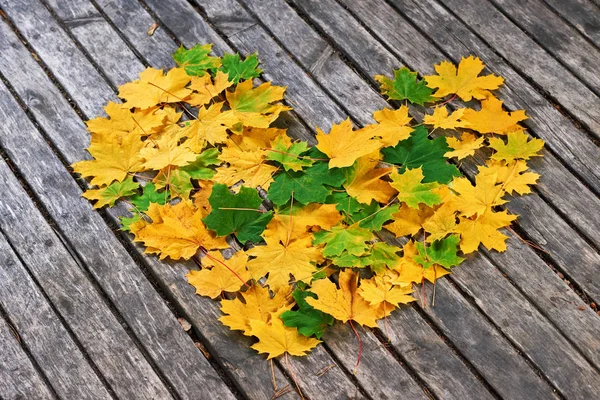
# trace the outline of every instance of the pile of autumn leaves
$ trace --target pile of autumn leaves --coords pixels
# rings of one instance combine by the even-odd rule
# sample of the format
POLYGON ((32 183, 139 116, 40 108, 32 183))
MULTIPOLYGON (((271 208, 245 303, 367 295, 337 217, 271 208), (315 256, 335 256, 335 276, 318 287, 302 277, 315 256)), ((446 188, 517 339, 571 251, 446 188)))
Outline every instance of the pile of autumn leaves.
POLYGON ((376 123, 355 130, 349 119, 332 127, 328 135, 317 128, 317 146, 290 139, 285 130, 271 126, 281 112, 291 109, 281 103, 286 88, 264 83, 257 86, 252 81, 260 75, 256 54, 242 60, 238 55, 210 56, 211 45, 197 46, 189 50, 181 48, 173 55, 180 67, 166 72, 149 68, 140 74, 140 79, 118 88, 123 104, 109 103, 106 108, 107 117, 89 120, 91 159, 73 164, 74 171, 90 179, 91 188, 83 196, 96 202, 94 207, 113 206, 117 200, 128 203, 132 216, 122 219, 123 226, 152 253, 175 260, 195 257, 202 266, 186 276, 200 295, 221 299, 222 323, 259 340, 251 347, 271 358, 283 354, 302 355, 318 344, 323 331, 336 320, 372 327, 401 304, 413 301, 413 285, 435 280, 463 261, 461 256, 475 251, 480 246, 504 252, 506 236, 498 229, 509 226, 516 216, 498 208, 507 202, 507 195, 527 194, 539 175, 529 171, 526 161, 540 151, 544 141, 530 138, 518 123, 526 118, 524 111, 504 112, 501 102, 490 92, 503 84, 503 78, 492 75, 479 76, 485 65, 476 57, 463 58, 458 67, 445 61, 435 67, 437 74, 420 79, 406 67, 396 70, 393 79, 378 75, 383 93, 391 100, 430 106, 450 95, 475 104, 474 108, 456 108, 450 113, 444 102, 426 113, 421 125, 412 120, 407 106, 374 112, 376 123), (450 162, 464 160, 479 167, 473 184, 450 162), (406 238, 402 248, 382 240, 391 235, 406 238), (231 245, 244 248, 226 259, 221 251, 231 245))

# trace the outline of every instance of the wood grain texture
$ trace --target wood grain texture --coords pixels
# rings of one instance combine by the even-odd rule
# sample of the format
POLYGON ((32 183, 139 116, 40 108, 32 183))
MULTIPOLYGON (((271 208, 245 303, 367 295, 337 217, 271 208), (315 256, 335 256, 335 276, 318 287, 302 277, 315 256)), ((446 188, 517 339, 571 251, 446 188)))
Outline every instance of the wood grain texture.
POLYGON ((223 398, 234 398, 228 388, 183 330, 165 303, 100 216, 81 195, 81 190, 57 157, 5 88, 1 99, 8 101, 1 108, 4 132, 11 132, 0 136, 0 143, 11 159, 17 166, 50 215, 113 304, 120 310, 122 316, 174 390, 183 397, 193 397, 200 393, 217 394, 223 398))
MULTIPOLYGON (((0 304, 10 319, 22 342, 26 345, 37 364, 51 383, 58 396, 65 398, 98 399, 111 399, 111 395, 84 355, 42 293, 28 274, 25 268, 4 237, 0 235, 0 304)), ((0 181, 9 179, 10 170, 4 161, 0 159, 0 181)))
MULTIPOLYGON (((0 227, 45 294, 52 303, 54 308, 61 316, 117 396, 124 398, 154 399, 171 397, 168 391, 114 314, 100 292, 84 271, 84 267, 71 255, 74 251, 65 247, 59 236, 47 223, 33 202, 14 176, 10 175, 9 169, 5 165, 1 168, 4 177, 0 182, 0 190, 3 194, 3 198, 0 202, 0 227)), ((7 91, 2 87, 0 91, 4 97, 7 91)), ((0 101, 4 106, 6 101, 0 101)))
MULTIPOLYGON (((584 39, 579 32, 567 24, 540 0, 525 0, 518 3, 506 0, 488 0, 499 9, 516 25, 527 33, 542 48, 551 54, 569 69, 575 75, 588 85, 596 94, 600 94, 600 76, 598 72, 598 64, 600 64, 600 50, 584 39)), ((503 25, 504 21, 498 24, 503 25)))
POLYGON ((23 349, 18 335, 3 318, 0 318, 0 347, 2 350, 0 353, 0 398, 7 400, 28 399, 38 399, 43 400, 56 398, 52 391, 47 385, 23 349))
POLYGON ((592 2, 584 0, 571 0, 567 1, 557 0, 544 0, 544 2, 563 18, 569 22, 583 35, 593 42, 596 46, 600 46, 600 8, 592 2))

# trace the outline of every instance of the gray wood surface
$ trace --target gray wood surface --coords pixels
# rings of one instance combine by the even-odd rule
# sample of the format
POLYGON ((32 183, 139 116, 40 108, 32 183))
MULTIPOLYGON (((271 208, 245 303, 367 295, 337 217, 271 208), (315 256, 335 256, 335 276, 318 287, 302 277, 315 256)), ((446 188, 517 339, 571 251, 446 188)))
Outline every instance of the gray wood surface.
MULTIPOLYGON (((112 396, 70 333, 64 326, 44 295, 27 273, 25 268, 4 237, 0 235, 0 305, 11 321, 22 342, 26 345, 34 359, 50 382, 57 395, 64 398, 97 399, 110 399, 112 396)), ((10 170, 4 161, 0 159, 0 180, 4 181, 9 179, 10 170)))
POLYGON ((13 328, 2 318, 0 318, 0 347, 2 350, 0 353, 0 398, 7 400, 28 399, 55 399, 56 397, 49 386, 45 383, 43 378, 38 371, 31 360, 23 349, 21 339, 13 328))
POLYGON ((543 0, 547 5, 563 18, 574 26, 580 32, 597 46, 600 46, 600 7, 590 1, 584 0, 571 0, 567 1, 561 0, 543 0))

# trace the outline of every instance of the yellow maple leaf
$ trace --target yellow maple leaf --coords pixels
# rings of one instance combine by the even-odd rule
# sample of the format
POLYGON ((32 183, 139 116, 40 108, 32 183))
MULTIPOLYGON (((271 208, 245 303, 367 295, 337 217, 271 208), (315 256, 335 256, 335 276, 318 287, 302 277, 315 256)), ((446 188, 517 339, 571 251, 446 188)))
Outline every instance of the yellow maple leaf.
POLYGON ((270 323, 259 320, 250 320, 251 334, 260 340, 251 347, 259 352, 268 354, 268 360, 279 356, 285 353, 295 356, 303 356, 322 341, 317 339, 304 336, 299 334, 297 329, 284 326, 283 322, 278 315, 272 315, 270 323))
POLYGON ((528 170, 526 162, 522 160, 516 160, 509 163, 502 161, 488 160, 485 167, 483 166, 478 167, 479 169, 479 173, 486 174, 496 174, 496 183, 502 183, 501 187, 508 193, 514 193, 515 192, 521 195, 531 193, 531 188, 528 186, 536 183, 540 176, 539 174, 531 172, 524 172, 528 170))
POLYGON ((187 74, 183 68, 174 68, 170 70, 164 76, 163 71, 148 67, 148 68, 139 74, 140 79, 125 84, 119 87, 119 97, 125 99, 124 108, 134 108, 146 109, 164 103, 171 103, 185 101, 188 96, 193 92, 185 86, 192 80, 187 74))
POLYGON ((255 151, 244 151, 234 144, 223 148, 222 152, 219 157, 219 159, 228 163, 230 165, 217 168, 217 172, 213 179, 216 182, 222 183, 231 186, 243 180, 243 186, 255 188, 259 186, 267 191, 273 180, 272 175, 277 171, 277 167, 267 164, 265 158, 266 152, 261 150, 255 151))
POLYGON ((456 110, 451 114, 449 116, 446 106, 439 106, 434 109, 434 111, 432 115, 427 114, 424 116, 423 123, 427 125, 433 125, 435 129, 449 129, 464 128, 470 125, 468 122, 460 120, 464 113, 465 109, 461 108, 456 110))
POLYGON ((483 99, 487 96, 488 91, 496 89, 505 82, 503 78, 492 74, 485 76, 478 76, 483 70, 485 66, 479 58, 471 56, 466 58, 462 57, 457 69, 451 62, 444 61, 434 67, 438 75, 424 76, 428 87, 438 89, 432 96, 439 97, 444 97, 450 94, 455 94, 463 100, 469 102, 472 98, 483 99))
POLYGON ((307 296, 306 301, 316 309, 331 315, 335 318, 343 322, 351 320, 368 327, 376 327, 376 321, 384 316, 384 310, 379 306, 373 306, 357 293, 359 276, 350 269, 345 269, 340 272, 339 279, 339 289, 328 279, 321 279, 314 282, 310 290, 318 296, 317 300, 307 296))
POLYGON ((543 156, 537 153, 544 147, 544 141, 540 139, 534 138, 528 141, 529 135, 522 131, 507 132, 507 144, 501 138, 489 138, 489 147, 497 151, 490 157, 494 160, 504 160, 508 162, 519 159, 523 160, 527 160, 534 156, 543 156))
POLYGON ((469 217, 475 214, 481 214, 489 208, 506 203, 506 200, 502 199, 505 193, 501 185, 497 185, 497 175, 493 173, 483 174, 480 173, 476 175, 476 184, 474 187, 467 178, 455 178, 449 185, 451 189, 459 195, 453 202, 454 207, 464 216, 469 217))
POLYGON ((379 162, 379 152, 360 157, 353 166, 347 173, 347 179, 344 185, 348 194, 353 197, 361 203, 370 204, 372 200, 382 203, 387 203, 390 198, 398 192, 387 181, 383 181, 381 178, 388 175, 392 172, 393 168, 375 168, 379 162))
POLYGON ((433 209, 421 203, 417 209, 406 206, 406 203, 402 203, 398 212, 392 215, 393 219, 391 223, 383 226, 385 228, 393 233, 396 237, 400 237, 410 235, 416 235, 422 227, 423 223, 433 214, 433 209))
POLYGON ((223 102, 212 104, 209 108, 201 107, 198 110, 198 114, 196 119, 186 122, 186 126, 182 130, 182 136, 188 137, 186 143, 189 148, 196 153, 200 153, 205 147, 207 142, 213 145, 219 143, 224 143, 229 137, 227 130, 233 127, 239 121, 230 110, 222 111, 223 102))
POLYGON ((503 102, 495 97, 491 95, 481 102, 481 110, 477 111, 472 109, 465 109, 462 120, 470 123, 469 128, 483 134, 488 133, 504 134, 524 129, 517 123, 528 118, 523 110, 519 110, 511 112, 507 112, 502 109, 503 102))
POLYGON ((231 109, 244 126, 263 128, 268 128, 271 123, 276 120, 281 112, 292 109, 281 104, 271 104, 282 100, 286 87, 272 86, 270 82, 264 83, 254 89, 252 80, 247 80, 238 84, 234 92, 226 92, 226 97, 231 109))
POLYGON ((399 273, 398 279, 389 282, 393 284, 412 283, 422 283, 425 279, 433 283, 441 277, 450 273, 448 270, 436 264, 432 267, 426 268, 414 261, 413 257, 418 254, 418 251, 412 240, 403 245, 403 256, 393 269, 399 273))
POLYGON ((312 228, 329 230, 344 218, 336 208, 336 204, 325 204, 311 203, 306 206, 293 205, 291 216, 289 211, 284 212, 276 211, 273 216, 262 235, 265 240, 286 243, 293 239, 299 239, 308 236, 312 228))
POLYGON ((240 290, 251 277, 246 267, 248 256, 243 252, 237 252, 230 258, 225 260, 219 251, 210 252, 202 260, 203 270, 191 270, 186 276, 189 283, 196 288, 196 294, 216 298, 224 292, 235 292, 240 290), (206 268, 211 265, 213 268, 206 268))
POLYGON ((498 229, 508 226, 517 218, 517 215, 510 215, 507 211, 497 212, 488 209, 474 219, 461 217, 458 225, 456 231, 461 234, 460 248, 463 253, 467 254, 477 250, 480 243, 490 250, 494 249, 501 252, 506 250, 506 242, 507 236, 498 231, 498 229))
POLYGON ((228 74, 218 70, 213 80, 210 74, 205 74, 201 77, 193 76, 189 88, 195 92, 185 101, 194 106, 202 106, 212 101, 212 99, 222 93, 226 89, 234 84, 228 80, 228 74))
POLYGON ((72 165, 74 171, 80 174, 84 177, 92 177, 91 182, 92 185, 101 186, 107 185, 114 181, 122 182, 129 174, 139 172, 144 170, 143 161, 139 156, 140 151, 144 148, 145 143, 140 140, 140 135, 133 133, 129 133, 117 138, 105 141, 93 142, 88 149, 88 151, 94 159, 80 161, 72 165))
POLYGON ((263 287, 258 284, 255 284, 240 295, 245 299, 243 303, 238 297, 231 300, 221 300, 221 310, 225 315, 218 319, 232 330, 240 330, 244 332, 244 335, 252 336, 250 322, 254 320, 262 321, 268 323, 271 318, 271 314, 280 311, 291 309, 293 304, 289 289, 276 292, 272 299, 268 289, 263 287))
POLYGON ((145 253, 157 253, 161 259, 168 257, 174 260, 192 258, 200 248, 208 249, 221 249, 229 247, 224 238, 216 238, 207 230, 202 221, 202 211, 196 208, 190 200, 183 200, 175 205, 151 203, 146 214, 151 218, 152 222, 135 232, 135 241, 144 243, 147 248, 145 253))
POLYGON ((319 143, 315 146, 330 158, 329 164, 329 168, 351 166, 358 158, 372 153, 382 147, 382 143, 378 140, 372 139, 373 135, 373 130, 369 129, 360 129, 354 132, 349 118, 339 124, 334 124, 329 134, 326 134, 318 128, 316 138, 319 143))
POLYGON ((143 165, 144 168, 158 170, 171 166, 184 166, 196 160, 198 156, 188 147, 187 142, 180 143, 185 130, 175 125, 163 134, 160 138, 150 141, 148 146, 140 150, 139 154, 145 161, 143 165))
POLYGON ((376 306, 384 302, 396 307, 400 304, 405 304, 417 300, 410 294, 413 292, 412 285, 408 284, 400 285, 394 285, 382 277, 376 276, 370 279, 365 279, 361 280, 361 284, 358 290, 359 295, 369 302, 371 305, 376 306))
POLYGON ((453 204, 449 203, 441 205, 427 221, 423 225, 424 231, 430 234, 426 239, 427 241, 431 242, 442 239, 449 234, 456 232, 456 210, 453 204))
POLYGON ((200 189, 194 193, 192 197, 194 205, 200 210, 203 218, 209 214, 212 209, 210 204, 208 200, 212 191, 212 187, 214 186, 214 182, 209 180, 198 180, 197 182, 200 189))
POLYGON ((441 203, 441 196, 434 191, 441 186, 436 182, 426 183, 421 183, 424 177, 421 167, 413 169, 408 169, 400 175, 397 171, 393 171, 390 176, 392 180, 391 186, 399 192, 397 197, 399 201, 406 203, 408 207, 418 208, 420 204, 425 204, 429 206, 435 205, 441 203))
POLYGON ((104 108, 109 118, 98 117, 86 122, 87 127, 92 134, 92 142, 100 140, 97 135, 103 136, 103 140, 115 140, 115 138, 121 138, 129 133, 134 133, 140 136, 148 136, 158 131, 163 127, 163 123, 166 118, 166 114, 156 107, 143 110, 136 109, 132 112, 121 105, 110 101, 105 108, 104 108))
POLYGON ((407 125, 412 119, 408 114, 409 110, 407 106, 402 106, 396 110, 391 110, 386 108, 373 112, 373 118, 379 123, 365 126, 363 129, 374 137, 378 137, 383 147, 396 146, 398 142, 407 139, 414 129, 407 125))
POLYGON ((248 262, 248 268, 255 281, 268 274, 266 282, 272 290, 277 290, 289 286, 290 275, 297 281, 301 281, 308 283, 312 280, 314 273, 318 272, 316 265, 322 258, 321 252, 320 248, 312 246, 312 237, 309 236, 287 242, 268 240, 265 246, 257 246, 247 251, 248 255, 256 257, 248 262))
POLYGON ((470 133, 464 132, 459 139, 452 137, 446 137, 446 140, 449 147, 454 150, 444 154, 444 157, 450 158, 455 157, 459 160, 463 159, 469 156, 473 156, 476 150, 482 147, 485 138, 483 136, 478 138, 474 135, 470 133))

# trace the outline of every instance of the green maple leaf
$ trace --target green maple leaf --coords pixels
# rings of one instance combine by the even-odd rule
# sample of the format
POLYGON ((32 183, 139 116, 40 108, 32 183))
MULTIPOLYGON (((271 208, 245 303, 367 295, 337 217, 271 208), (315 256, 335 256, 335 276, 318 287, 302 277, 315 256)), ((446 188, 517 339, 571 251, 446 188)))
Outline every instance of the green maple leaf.
POLYGON ((156 186, 152 183, 148 182, 143 188, 143 193, 140 195, 136 195, 130 198, 130 202, 136 206, 139 211, 144 211, 148 210, 150 203, 157 203, 163 205, 165 204, 167 199, 168 199, 168 195, 165 195, 165 191, 161 192, 156 191, 156 186))
POLYGON ((426 86, 425 80, 418 80, 416 72, 412 72, 407 67, 403 67, 394 71, 394 79, 392 80, 382 75, 375 76, 375 78, 381 85, 381 90, 382 94, 387 95, 390 100, 407 100, 412 103, 422 105, 427 102, 438 100, 432 96, 433 90, 426 86))
POLYGON ((179 66, 184 68, 187 74, 191 76, 202 76, 209 70, 213 71, 217 69, 221 66, 221 58, 209 56, 209 54, 212 50, 212 44, 199 45, 199 44, 188 50, 181 46, 177 49, 173 55, 173 59, 179 66))
POLYGON ((436 264, 440 265, 447 269, 460 264, 465 259, 457 256, 458 246, 460 239, 460 235, 451 235, 444 239, 435 241, 430 246, 426 247, 420 242, 415 242, 415 245, 418 251, 417 255, 413 256, 414 261, 426 268, 428 268, 436 264))
POLYGON ((190 175, 191 178, 196 179, 206 180, 210 179, 215 175, 215 171, 207 167, 211 165, 217 165, 222 162, 218 159, 219 153, 218 149, 214 148, 209 148, 201 153, 194 162, 183 167, 180 167, 179 170, 185 172, 190 175))
POLYGON ((238 240, 244 244, 249 241, 254 242, 258 242, 262 241, 261 234, 272 217, 272 212, 263 213, 258 211, 262 201, 255 189, 245 187, 241 187, 238 194, 232 194, 227 186, 223 184, 215 184, 210 195, 209 200, 212 210, 203 220, 205 224, 209 229, 213 230, 220 236, 225 236, 229 234, 235 234, 238 240))
POLYGON ((382 229, 383 224, 388 221, 393 219, 392 215, 398 212, 400 205, 398 204, 391 205, 383 209, 375 202, 377 206, 377 210, 373 213, 359 220, 359 227, 377 231, 382 229))
POLYGON ((141 218, 141 214, 137 213, 134 213, 132 217, 119 217, 122 226, 121 230, 126 231, 130 231, 130 226, 134 223, 138 222, 141 218))
POLYGON ((318 203, 324 203, 331 192, 330 187, 338 187, 345 181, 345 174, 343 170, 337 168, 329 169, 327 163, 320 163, 312 166, 303 171, 286 171, 276 176, 269 189, 268 198, 276 205, 281 206, 288 202, 292 197, 293 192, 294 201, 304 204, 313 202, 318 203))
POLYGON ((256 78, 262 73, 262 69, 258 68, 259 61, 257 57, 257 53, 254 53, 248 56, 242 61, 239 54, 231 54, 227 53, 223 55, 221 69, 220 70, 228 74, 228 80, 236 85, 241 78, 245 80, 249 79, 256 78))
POLYGON ((339 257, 336 257, 332 259, 335 265, 342 267, 360 267, 360 268, 369 266, 376 272, 386 267, 393 267, 400 258, 396 253, 401 249, 383 242, 376 242, 370 247, 368 254, 361 256, 356 256, 346 252, 339 257))
POLYGON ((336 209, 341 212, 347 218, 347 222, 352 223, 350 217, 355 214, 362 210, 366 206, 359 202, 354 198, 350 196, 344 191, 342 192, 335 192, 326 197, 325 204, 336 204, 336 209))
POLYGON ((398 191, 397 199, 402 202, 405 202, 408 207, 415 208, 419 208, 419 204, 423 203, 429 206, 432 206, 441 203, 442 200, 441 195, 433 191, 439 188, 439 184, 435 182, 427 183, 422 183, 423 175, 421 168, 407 170, 403 173, 399 174, 395 171, 390 174, 392 181, 390 185, 398 191))
POLYGON ((107 205, 111 208, 115 203, 115 202, 121 198, 134 195, 139 187, 139 183, 133 181, 133 180, 130 176, 121 182, 116 181, 105 187, 104 188, 88 190, 82 195, 89 200, 98 200, 94 206, 96 208, 100 208, 107 205))
POLYGON ((313 245, 326 244, 322 252, 325 257, 339 256, 345 251, 352 255, 359 256, 363 255, 369 250, 369 246, 365 243, 374 239, 374 235, 370 230, 355 226, 346 227, 344 226, 334 226, 331 231, 322 230, 314 233, 313 245))
POLYGON ((304 290, 304 284, 297 287, 292 294, 298 307, 298 311, 285 311, 279 316, 283 321, 285 326, 298 328, 298 332, 305 336, 316 336, 319 340, 328 326, 333 324, 334 320, 332 316, 314 308, 305 301, 306 297, 318 298, 314 293, 304 290))
POLYGON ((401 141, 394 147, 390 147, 382 149, 383 161, 389 163, 401 166, 400 172, 404 172, 408 168, 412 169, 421 167, 424 175, 424 183, 434 182, 447 183, 451 181, 453 177, 461 175, 456 166, 447 163, 447 158, 443 155, 450 150, 446 142, 445 137, 438 137, 432 140, 428 139, 428 132, 425 127, 419 126, 413 131, 408 139, 401 141))
POLYGON ((278 137, 272 144, 273 151, 267 153, 266 159, 280 163, 286 171, 292 170, 293 171, 299 171, 308 166, 312 165, 314 161, 309 158, 300 155, 304 153, 309 149, 307 143, 303 141, 294 143, 288 148, 285 143, 283 137, 278 137))

